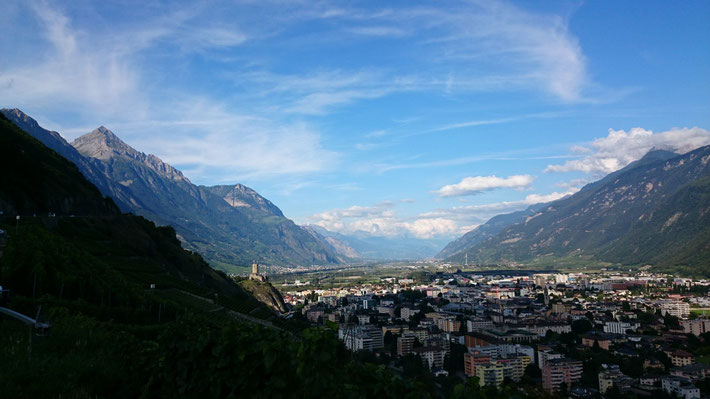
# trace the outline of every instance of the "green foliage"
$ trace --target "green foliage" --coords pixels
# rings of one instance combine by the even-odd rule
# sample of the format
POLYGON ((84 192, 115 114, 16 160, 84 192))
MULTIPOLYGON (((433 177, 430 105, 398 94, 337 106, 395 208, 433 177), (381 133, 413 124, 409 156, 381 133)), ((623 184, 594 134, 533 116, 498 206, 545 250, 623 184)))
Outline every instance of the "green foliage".
POLYGON ((572 332, 576 334, 583 334, 592 330, 594 326, 593 325, 589 320, 585 318, 586 319, 582 319, 574 320, 572 323, 572 332))

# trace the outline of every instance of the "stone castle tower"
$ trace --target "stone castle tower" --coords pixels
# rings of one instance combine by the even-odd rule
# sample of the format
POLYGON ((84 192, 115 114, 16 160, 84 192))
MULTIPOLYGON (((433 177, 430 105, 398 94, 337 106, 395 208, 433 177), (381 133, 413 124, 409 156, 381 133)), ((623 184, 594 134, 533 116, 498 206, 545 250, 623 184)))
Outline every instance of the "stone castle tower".
POLYGON ((250 276, 249 274, 249 279, 251 280, 263 282, 268 281, 267 277, 264 275, 259 274, 259 266, 258 264, 255 260, 252 264, 252 270, 250 276))

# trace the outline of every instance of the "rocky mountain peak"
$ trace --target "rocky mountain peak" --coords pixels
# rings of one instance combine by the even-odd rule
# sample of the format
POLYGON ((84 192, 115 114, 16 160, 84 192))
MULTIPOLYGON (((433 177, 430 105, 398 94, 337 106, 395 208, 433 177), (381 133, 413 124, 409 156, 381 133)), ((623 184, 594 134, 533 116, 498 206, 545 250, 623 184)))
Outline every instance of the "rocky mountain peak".
POLYGON ((85 157, 94 158, 104 161, 112 159, 119 158, 135 161, 154 170, 164 177, 174 180, 189 181, 181 172, 163 161, 157 156, 140 152, 124 142, 110 130, 103 126, 101 126, 91 132, 80 137, 73 141, 71 145, 85 157))
POLYGON ((101 126, 91 132, 80 137, 73 141, 71 145, 77 149, 83 156, 97 159, 106 160, 116 156, 125 156, 136 159, 140 158, 140 153, 128 145, 112 132, 104 126, 101 126))

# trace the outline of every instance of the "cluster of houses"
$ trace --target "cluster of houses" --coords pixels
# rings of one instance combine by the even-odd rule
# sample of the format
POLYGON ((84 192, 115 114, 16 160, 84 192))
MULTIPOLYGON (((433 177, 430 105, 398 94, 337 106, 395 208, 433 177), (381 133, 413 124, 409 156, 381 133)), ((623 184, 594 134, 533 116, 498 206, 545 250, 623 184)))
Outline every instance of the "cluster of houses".
POLYGON ((303 315, 314 323, 336 323, 338 335, 348 349, 371 351, 378 355, 401 357, 412 354, 420 357, 423 364, 436 375, 446 375, 445 359, 452 359, 452 345, 465 346, 462 361, 465 377, 476 377, 480 386, 500 386, 505 380, 520 381, 531 367, 538 367, 542 387, 549 391, 567 390, 588 393, 589 389, 603 394, 611 389, 650 396, 657 388, 686 399, 700 398, 700 391, 693 383, 710 377, 710 365, 698 361, 695 355, 684 348, 690 333, 702 340, 710 337, 710 319, 690 319, 691 307, 707 304, 707 297, 679 292, 678 287, 704 286, 705 281, 675 280, 653 274, 617 275, 566 274, 480 275, 457 272, 432 274, 430 282, 417 284, 411 279, 386 279, 381 283, 335 289, 285 293, 292 304, 298 304, 303 315), (619 359, 638 358, 649 353, 659 354, 644 361, 644 373, 635 379, 625 375, 617 364, 604 364, 596 377, 597 387, 579 386, 584 370, 584 356, 570 357, 554 337, 571 333, 575 325, 586 328, 575 332, 579 338, 574 352, 605 351, 619 359), (668 326, 668 320, 678 323, 668 326))

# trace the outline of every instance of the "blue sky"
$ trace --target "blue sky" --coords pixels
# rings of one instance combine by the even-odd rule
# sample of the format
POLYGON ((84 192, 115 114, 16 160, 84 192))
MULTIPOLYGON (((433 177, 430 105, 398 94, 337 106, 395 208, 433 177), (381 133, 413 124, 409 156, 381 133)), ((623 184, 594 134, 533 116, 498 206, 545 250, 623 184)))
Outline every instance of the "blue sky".
POLYGON ((521 209, 532 203, 558 198, 640 157, 653 146, 683 152, 710 142, 710 1, 672 1, 426 2, 208 1, 204 2, 96 1, 7 1, 0 15, 0 97, 3 107, 18 107, 70 141, 103 124, 140 151, 155 154, 180 169, 196 184, 244 183, 270 199, 297 223, 314 223, 344 233, 361 230, 377 235, 444 239, 460 235, 494 215, 521 209))

